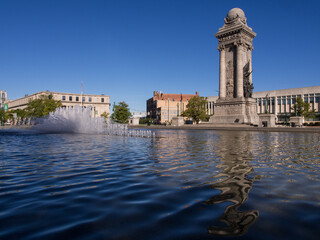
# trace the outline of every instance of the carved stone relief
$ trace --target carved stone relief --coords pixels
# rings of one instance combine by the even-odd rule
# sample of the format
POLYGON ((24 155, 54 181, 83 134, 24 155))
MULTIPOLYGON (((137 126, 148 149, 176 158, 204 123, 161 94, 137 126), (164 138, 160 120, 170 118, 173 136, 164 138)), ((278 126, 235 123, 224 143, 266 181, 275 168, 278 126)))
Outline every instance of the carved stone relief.
POLYGON ((233 62, 234 61, 230 60, 227 62, 226 71, 226 98, 233 98, 234 96, 234 69, 233 62))

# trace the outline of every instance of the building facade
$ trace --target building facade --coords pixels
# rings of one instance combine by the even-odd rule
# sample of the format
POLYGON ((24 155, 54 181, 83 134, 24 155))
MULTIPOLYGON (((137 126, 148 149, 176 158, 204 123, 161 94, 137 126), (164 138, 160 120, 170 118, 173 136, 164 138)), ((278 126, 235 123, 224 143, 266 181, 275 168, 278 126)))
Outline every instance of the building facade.
POLYGON ((180 116, 187 108, 186 106, 191 98, 195 96, 199 96, 199 93, 193 94, 171 94, 154 91, 153 97, 147 100, 147 116, 154 120, 155 122, 163 124, 172 120, 172 117, 180 116))
POLYGON ((77 105, 85 107, 92 106, 92 117, 98 117, 104 112, 108 114, 110 113, 110 97, 106 95, 94 95, 84 94, 62 93, 46 91, 35 93, 31 95, 25 95, 24 97, 14 100, 8 101, 8 110, 22 109, 26 108, 29 102, 38 98, 42 95, 47 95, 45 96, 52 95, 53 100, 58 100, 62 102, 63 107, 73 107, 77 105))
MULTIPOLYGON (((296 99, 299 97, 310 104, 310 110, 314 110, 316 116, 315 120, 320 120, 320 86, 315 86, 313 87, 308 87, 287 89, 266 91, 257 92, 253 92, 252 97, 256 99, 257 109, 257 114, 262 114, 267 112, 276 115, 279 121, 286 121, 289 116, 294 114, 295 111, 293 106, 296 102, 296 99)), ((212 97, 208 97, 208 102, 207 109, 209 115, 214 114, 214 105, 218 98, 218 96, 214 96, 212 97)))

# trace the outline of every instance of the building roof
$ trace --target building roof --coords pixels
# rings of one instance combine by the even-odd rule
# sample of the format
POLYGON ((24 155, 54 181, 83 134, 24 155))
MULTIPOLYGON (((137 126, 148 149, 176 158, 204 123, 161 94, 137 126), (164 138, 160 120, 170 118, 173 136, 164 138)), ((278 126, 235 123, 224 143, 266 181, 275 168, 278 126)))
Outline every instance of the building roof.
POLYGON ((164 93, 156 91, 154 91, 153 101, 154 100, 168 100, 168 99, 172 101, 185 101, 189 100, 193 97, 195 96, 199 96, 199 94, 197 91, 196 94, 176 94, 164 93))

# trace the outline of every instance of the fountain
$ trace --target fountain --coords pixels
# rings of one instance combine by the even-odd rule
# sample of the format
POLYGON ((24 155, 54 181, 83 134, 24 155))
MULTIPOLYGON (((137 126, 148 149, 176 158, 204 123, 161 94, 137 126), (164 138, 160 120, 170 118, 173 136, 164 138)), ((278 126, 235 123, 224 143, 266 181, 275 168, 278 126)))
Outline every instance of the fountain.
POLYGON ((120 136, 145 137, 154 137, 156 133, 153 133, 149 130, 140 130, 128 129, 128 124, 123 124, 113 123, 108 117, 107 121, 102 117, 91 117, 91 107, 84 108, 80 106, 76 106, 74 107, 59 108, 54 112, 50 113, 46 118, 39 119, 33 127, 34 130, 42 132, 51 133, 75 133, 98 134, 102 134, 120 136))

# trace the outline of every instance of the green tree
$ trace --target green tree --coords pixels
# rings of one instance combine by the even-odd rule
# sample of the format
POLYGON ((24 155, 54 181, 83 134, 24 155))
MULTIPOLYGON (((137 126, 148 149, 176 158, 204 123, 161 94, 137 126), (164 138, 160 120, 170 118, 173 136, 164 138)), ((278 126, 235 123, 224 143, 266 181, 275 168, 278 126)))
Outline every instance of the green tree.
POLYGON ((6 112, 2 109, 0 109, 0 119, 1 125, 2 127, 7 120, 6 117, 6 112))
POLYGON ((310 104, 306 102, 305 103, 301 97, 297 97, 297 98, 296 102, 292 108, 297 116, 304 116, 306 118, 311 118, 315 117, 315 115, 314 110, 310 110, 310 104))
POLYGON ((114 102, 113 107, 113 113, 111 114, 111 118, 115 121, 120 123, 124 123, 128 122, 128 119, 131 115, 130 110, 129 112, 128 104, 127 104, 123 101, 121 102, 120 102, 116 105, 114 102))
POLYGON ((182 113, 182 116, 191 118, 198 124, 200 120, 206 120, 210 117, 207 114, 206 110, 207 98, 205 97, 193 96, 189 101, 186 107, 188 108, 182 113))
POLYGON ((51 112, 55 111, 56 109, 57 108, 62 107, 61 101, 54 100, 52 97, 52 95, 42 95, 37 99, 33 100, 29 102, 27 106, 26 111, 27 116, 32 117, 42 117, 47 115, 51 112))
POLYGON ((110 114, 105 112, 107 111, 104 112, 99 116, 104 117, 105 120, 107 120, 107 119, 109 115, 110 114))

